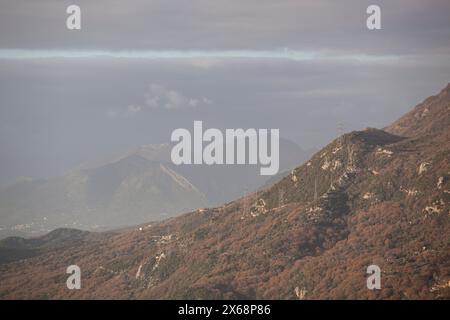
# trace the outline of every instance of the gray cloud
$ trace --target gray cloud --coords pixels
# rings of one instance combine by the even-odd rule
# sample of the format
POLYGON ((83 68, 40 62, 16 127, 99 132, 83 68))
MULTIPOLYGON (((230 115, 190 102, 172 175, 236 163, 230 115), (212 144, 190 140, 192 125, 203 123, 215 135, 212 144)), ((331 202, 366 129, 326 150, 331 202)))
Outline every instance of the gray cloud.
POLYGON ((82 9, 82 31, 69 31, 65 29, 66 8, 73 1, 53 1, 3 0, 0 4, 0 48, 48 49, 157 50, 190 50, 194 49, 205 50, 270 50, 289 48, 296 50, 349 52, 353 53, 402 55, 413 54, 448 53, 450 40, 449 18, 450 4, 447 0, 379 0, 375 2, 382 7, 382 30, 375 32, 368 31, 365 26, 366 7, 374 1, 347 0, 343 1, 313 0, 300 1, 296 0, 275 1, 271 0, 229 0, 213 1, 207 0, 177 1, 157 0, 134 0, 125 2, 120 0, 77 0, 82 9))
MULTIPOLYGON (((173 89, 169 89, 161 85, 157 84, 150 84, 148 90, 145 94, 145 106, 149 107, 153 109, 158 109, 160 108, 168 110, 175 110, 183 108, 193 108, 201 106, 209 105, 212 103, 210 99, 206 98, 207 97, 195 98, 187 97, 182 93, 173 89)), ((135 112, 140 111, 143 109, 140 107, 134 106, 131 111, 135 112)))
POLYGON ((106 111, 107 118, 130 117, 141 114, 141 112, 157 110, 178 111, 181 109, 188 109, 199 108, 212 105, 212 101, 206 97, 188 97, 180 91, 171 88, 167 88, 161 84, 151 83, 146 89, 146 91, 143 95, 143 99, 142 103, 134 104, 129 104, 125 107, 112 109, 111 108, 106 111))

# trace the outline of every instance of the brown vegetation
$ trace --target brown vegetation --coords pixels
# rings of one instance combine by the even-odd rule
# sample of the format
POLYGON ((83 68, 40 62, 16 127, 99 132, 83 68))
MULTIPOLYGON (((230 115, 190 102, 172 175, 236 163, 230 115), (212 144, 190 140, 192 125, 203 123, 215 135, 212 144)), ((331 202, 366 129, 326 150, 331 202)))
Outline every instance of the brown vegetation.
POLYGON ((143 225, 133 229, 96 237, 85 237, 76 242, 47 249, 41 245, 39 255, 0 266, 0 297, 4 299, 19 298, 84 299, 88 298, 155 299, 167 298, 208 299, 253 298, 260 299, 450 299, 449 221, 450 197, 450 85, 438 95, 430 98, 384 131, 373 129, 347 134, 337 139, 272 187, 217 208, 196 211, 152 225, 143 225), (65 268, 75 263, 82 269, 82 290, 67 290, 65 268), (382 289, 371 291, 366 288, 366 267, 375 263, 382 269, 382 289))

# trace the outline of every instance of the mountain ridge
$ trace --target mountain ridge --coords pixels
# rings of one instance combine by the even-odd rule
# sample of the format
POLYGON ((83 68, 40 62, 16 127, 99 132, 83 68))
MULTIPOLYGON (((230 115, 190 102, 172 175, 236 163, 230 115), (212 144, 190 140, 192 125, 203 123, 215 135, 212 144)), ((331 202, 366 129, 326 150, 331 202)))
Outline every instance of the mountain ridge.
POLYGON ((274 185, 218 207, 201 209, 156 223, 145 224, 111 235, 98 242, 86 242, 77 247, 60 248, 57 253, 49 252, 0 266, 0 297, 4 299, 18 298, 85 299, 100 298, 123 299, 416 299, 450 299, 450 262, 448 248, 450 241, 450 165, 450 145, 448 128, 450 100, 446 87, 441 94, 425 100, 418 108, 428 108, 430 115, 441 117, 436 119, 427 115, 422 122, 415 118, 416 109, 385 130, 369 129, 349 133, 337 138, 274 185), (83 271, 82 289, 71 291, 65 288, 64 270, 70 264, 78 264, 83 271), (382 290, 368 290, 366 286, 367 266, 377 264, 382 272, 382 290))

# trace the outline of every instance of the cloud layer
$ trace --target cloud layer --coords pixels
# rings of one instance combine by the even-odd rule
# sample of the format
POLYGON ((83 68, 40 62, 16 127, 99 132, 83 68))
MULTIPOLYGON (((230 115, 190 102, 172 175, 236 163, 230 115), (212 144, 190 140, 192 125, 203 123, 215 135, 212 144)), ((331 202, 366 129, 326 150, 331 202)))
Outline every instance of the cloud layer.
POLYGON ((449 22, 450 2, 446 0, 376 0, 382 11, 382 30, 373 33, 366 28, 366 9, 374 1, 360 0, 329 1, 325 0, 285 0, 281 1, 265 0, 221 0, 217 1, 203 0, 186 1, 182 0, 134 0, 125 2, 120 0, 80 0, 76 2, 82 8, 82 31, 68 31, 65 26, 66 8, 72 2, 48 0, 35 1, 23 0, 3 0, 0 4, 0 47, 6 49, 70 49, 113 50, 273 50, 285 48, 307 51, 332 51, 359 54, 399 55, 418 53, 447 53, 449 48, 449 22))

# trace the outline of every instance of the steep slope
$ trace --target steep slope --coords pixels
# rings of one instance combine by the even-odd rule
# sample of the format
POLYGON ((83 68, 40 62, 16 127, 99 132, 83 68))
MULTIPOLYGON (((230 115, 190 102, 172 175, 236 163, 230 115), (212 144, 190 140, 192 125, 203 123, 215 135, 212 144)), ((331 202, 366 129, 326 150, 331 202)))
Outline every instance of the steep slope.
POLYGON ((450 83, 438 94, 428 98, 418 105, 410 112, 405 115, 384 130, 387 132, 398 135, 409 137, 428 135, 441 134, 444 132, 448 132, 448 128, 450 125, 450 120, 448 116, 450 112, 450 107, 448 103, 450 92, 450 83))
MULTIPOLYGON (((206 165, 182 165, 171 167, 184 176, 201 190, 207 197, 209 206, 217 206, 235 199, 248 192, 255 191, 267 182, 269 176, 261 176, 259 171, 260 169, 259 165, 245 165, 243 166, 229 165, 210 166, 206 165)), ((307 160, 310 155, 308 152, 301 149, 294 143, 286 139, 280 138, 280 172, 292 169, 307 160)), ((276 176, 270 178, 276 179, 276 176)))
POLYGON ((75 247, 67 247, 27 259, 0 266, 0 298, 154 298, 198 298, 317 299, 321 298, 340 299, 450 299, 450 263, 448 247, 450 240, 450 156, 449 127, 434 128, 449 120, 450 95, 445 94, 433 101, 427 107, 446 119, 429 119, 422 125, 401 125, 407 136, 396 135, 394 128, 387 131, 372 129, 350 133, 338 138, 273 186, 217 208, 199 210, 154 224, 144 225, 113 235, 96 243, 87 242, 75 247), (66 290, 64 269, 71 264, 78 264, 83 271, 82 290, 66 290), (366 288, 367 266, 377 264, 382 270, 382 289, 373 291, 366 288))

